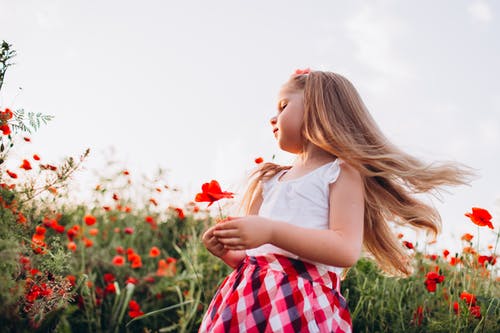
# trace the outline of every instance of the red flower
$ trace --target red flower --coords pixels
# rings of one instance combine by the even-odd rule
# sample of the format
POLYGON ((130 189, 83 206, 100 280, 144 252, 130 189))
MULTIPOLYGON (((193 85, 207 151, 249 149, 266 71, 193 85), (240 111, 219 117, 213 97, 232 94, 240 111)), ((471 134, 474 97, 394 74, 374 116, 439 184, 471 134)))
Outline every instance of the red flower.
POLYGON ((125 260, 123 256, 117 255, 113 258, 112 263, 116 266, 122 266, 125 262, 125 260))
POLYGON ((119 199, 119 197, 115 192, 112 197, 114 199, 112 200, 118 201, 119 199))
POLYGON ((454 257, 453 256, 450 260, 450 265, 454 266, 460 263, 461 262, 460 258, 454 257))
POLYGON ((439 274, 433 271, 432 271, 428 273, 427 273, 425 282, 424 282, 428 291, 431 292, 435 292, 437 283, 439 283, 443 282, 445 277, 443 275, 439 275, 439 274))
POLYGON ((460 311, 459 303, 455 301, 453 304, 454 312, 458 315, 460 311))
POLYGON ((423 306, 418 306, 413 316, 413 322, 419 326, 421 325, 424 318, 424 310, 423 306))
POLYGON ((125 284, 130 284, 128 283, 132 284, 137 285, 139 281, 138 280, 138 279, 132 277, 128 277, 125 282, 125 284))
POLYGON ((209 183, 204 183, 202 186, 202 192, 197 194, 195 198, 195 202, 209 202, 210 207, 214 202, 224 198, 233 198, 234 193, 230 192, 223 192, 219 184, 216 180, 213 180, 209 183))
POLYGON ((28 160, 24 159, 22 164, 21 164, 20 168, 27 170, 31 170, 32 168, 30 162, 28 160))
POLYGON ((114 275, 110 273, 105 273, 103 277, 104 281, 107 283, 111 283, 115 281, 116 279, 114 275))
POLYGON ((7 125, 9 124, 1 124, 0 127, 0 131, 2 131, 3 135, 7 135, 11 134, 11 131, 9 126, 7 125))
POLYGON ((469 306, 473 306, 476 304, 476 300, 475 295, 469 293, 465 291, 463 291, 460 295, 460 299, 464 300, 469 306))
POLYGON ((306 68, 304 69, 296 69, 295 72, 296 75, 309 74, 311 72, 310 68, 306 68))
POLYGON ((179 219, 183 220, 185 217, 185 215, 182 209, 183 208, 175 208, 176 213, 177 212, 179 219))
POLYGON ((39 155, 35 154, 34 153, 33 158, 34 160, 39 161, 40 159, 39 155))
POLYGON ((443 251, 443 257, 446 258, 447 258, 447 256, 451 253, 446 249, 444 250, 443 251))
POLYGON ((115 283, 114 285, 114 283, 110 283, 106 286, 105 291, 107 293, 116 293, 115 283))
POLYGON ((28 137, 24 137, 24 139, 23 137, 24 141, 29 142, 31 142, 31 139, 28 137))
POLYGON ((478 263, 484 267, 486 262, 487 262, 492 265, 494 265, 496 262, 496 257, 492 256, 485 256, 483 255, 478 257, 478 263))
POLYGON ((129 256, 129 260, 131 263, 131 268, 133 268, 133 269, 142 267, 142 260, 140 256, 138 254, 134 253, 130 255, 129 256))
POLYGON ((134 229, 130 227, 126 227, 125 229, 124 227, 124 232, 127 234, 132 234, 134 233, 134 229))
POLYGON ((6 170, 7 173, 11 178, 16 179, 18 177, 17 174, 8 170, 6 170))
POLYGON ((117 246, 115 250, 116 250, 117 254, 125 254, 125 251, 123 247, 121 246, 117 246))
POLYGON ((403 241, 403 244, 409 249, 414 249, 414 245, 410 242, 407 241, 403 241))
POLYGON ((90 226, 96 223, 96 218, 92 215, 88 214, 90 215, 85 215, 84 218, 83 217, 85 223, 89 226, 90 226))
POLYGON ((129 303, 129 315, 131 318, 135 318, 143 315, 145 313, 140 310, 140 306, 139 305, 135 300, 131 300, 129 303))
POLYGON ((72 241, 68 242, 67 246, 70 251, 75 252, 77 247, 76 243, 72 241))
POLYGON ((86 248, 91 247, 93 246, 93 242, 92 240, 85 237, 82 238, 82 239, 85 245, 86 248))
POLYGON ((151 257, 155 257, 159 256, 161 252, 159 248, 155 246, 153 246, 150 250, 149 256, 151 257))
POLYGON ((258 157, 256 158, 255 159, 255 163, 258 164, 262 163, 264 161, 262 157, 258 157))
POLYGON ((464 233, 466 234, 462 235, 461 240, 463 240, 469 242, 473 239, 474 236, 468 233, 464 233))
POLYGON ((492 217, 490 213, 486 210, 481 208, 473 207, 472 209, 472 213, 465 213, 465 216, 469 217, 473 223, 479 226, 487 226, 492 229, 494 229, 493 224, 492 226, 491 219, 492 217))
POLYGON ((477 306, 471 306, 470 309, 469 308, 471 314, 476 318, 480 319, 481 317, 481 309, 479 305, 475 305, 477 306))

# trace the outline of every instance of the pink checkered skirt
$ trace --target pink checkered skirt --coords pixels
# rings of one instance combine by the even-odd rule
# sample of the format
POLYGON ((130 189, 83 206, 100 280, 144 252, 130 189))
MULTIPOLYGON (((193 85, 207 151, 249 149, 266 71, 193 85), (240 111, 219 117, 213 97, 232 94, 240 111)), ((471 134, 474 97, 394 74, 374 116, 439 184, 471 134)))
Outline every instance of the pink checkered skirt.
POLYGON ((340 292, 340 281, 336 273, 310 263, 276 254, 267 254, 256 256, 247 256, 239 266, 223 281, 213 298, 199 328, 199 332, 352 332, 351 318, 346 301, 340 292))

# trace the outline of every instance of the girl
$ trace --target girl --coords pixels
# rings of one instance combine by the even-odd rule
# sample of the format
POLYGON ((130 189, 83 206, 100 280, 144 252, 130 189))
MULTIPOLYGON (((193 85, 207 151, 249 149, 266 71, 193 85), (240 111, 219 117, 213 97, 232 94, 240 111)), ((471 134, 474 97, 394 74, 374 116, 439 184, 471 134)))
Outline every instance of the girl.
POLYGON ((346 301, 340 292, 340 276, 345 268, 355 265, 363 249, 374 257, 380 268, 388 274, 407 276, 411 274, 411 264, 400 242, 391 230, 388 221, 431 231, 435 237, 440 231, 441 223, 439 214, 434 208, 414 197, 413 194, 431 192, 443 185, 465 184, 470 173, 467 169, 451 164, 425 164, 397 148, 385 138, 368 112, 353 85, 342 76, 331 72, 297 70, 284 85, 279 94, 277 114, 270 121, 273 133, 280 148, 298 156, 292 166, 281 166, 270 163, 263 164, 254 174, 244 198, 247 216, 233 217, 208 229, 203 236, 203 242, 209 251, 235 269, 223 282, 217 291, 200 326, 200 332, 352 332, 352 324, 346 301))

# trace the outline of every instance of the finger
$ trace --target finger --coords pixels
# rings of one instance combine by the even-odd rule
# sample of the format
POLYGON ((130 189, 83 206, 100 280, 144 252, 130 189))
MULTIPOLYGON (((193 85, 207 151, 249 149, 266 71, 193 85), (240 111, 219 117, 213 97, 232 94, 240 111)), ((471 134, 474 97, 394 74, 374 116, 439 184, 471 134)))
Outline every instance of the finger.
POLYGON ((216 226, 215 230, 223 230, 232 229, 236 229, 236 225, 237 226, 234 220, 230 220, 232 221, 226 221, 228 222, 221 223, 217 225, 216 226))
POLYGON ((245 247, 241 245, 235 246, 231 246, 227 245, 229 246, 224 246, 224 249, 229 250, 237 251, 238 250, 243 250, 247 249, 245 247))
POLYGON ((236 229, 231 229, 227 230, 218 230, 214 231, 214 236, 218 238, 228 238, 237 237, 238 235, 238 233, 236 229))
POLYGON ((219 240, 223 245, 227 246, 228 245, 230 246, 241 245, 241 240, 238 238, 222 238, 219 240))

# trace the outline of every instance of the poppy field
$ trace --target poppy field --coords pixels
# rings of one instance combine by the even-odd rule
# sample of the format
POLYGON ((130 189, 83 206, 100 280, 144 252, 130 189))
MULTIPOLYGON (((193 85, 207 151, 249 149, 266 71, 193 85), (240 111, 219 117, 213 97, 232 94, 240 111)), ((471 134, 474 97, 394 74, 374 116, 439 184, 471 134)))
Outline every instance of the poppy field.
MULTIPOLYGON (((81 168, 90 152, 86 151, 76 158, 71 157, 58 162, 44 160, 42 151, 33 151, 21 157, 13 153, 19 145, 26 151, 36 138, 35 131, 49 121, 50 117, 0 105, 0 304, 0 332, 196 332, 202 317, 218 285, 232 269, 205 250, 201 240, 202 233, 221 217, 225 203, 231 203, 234 194, 223 190, 225 185, 213 180, 200 185, 199 193, 192 193, 192 200, 180 205, 171 203, 169 195, 176 191, 158 174, 136 183, 127 167, 115 167, 92 186, 91 198, 81 202, 77 193, 71 191, 71 176, 81 168), (210 205, 217 202, 218 209, 210 205)), ((413 262, 414 274, 407 278, 386 277, 371 259, 365 257, 349 270, 342 284, 342 292, 348 301, 355 332, 500 332, 500 280, 497 261, 498 219, 481 207, 464 207, 463 218, 470 222, 470 232, 461 236, 462 250, 452 253, 443 247, 437 252, 422 252, 418 243, 402 234, 396 235, 413 262), (495 235, 493 244, 480 244, 485 235, 495 235)), ((10 45, 3 41, 0 56, 0 90, 3 85, 6 71, 15 55, 10 45)), ((262 158, 256 158, 255 164, 263 163, 262 158)))

